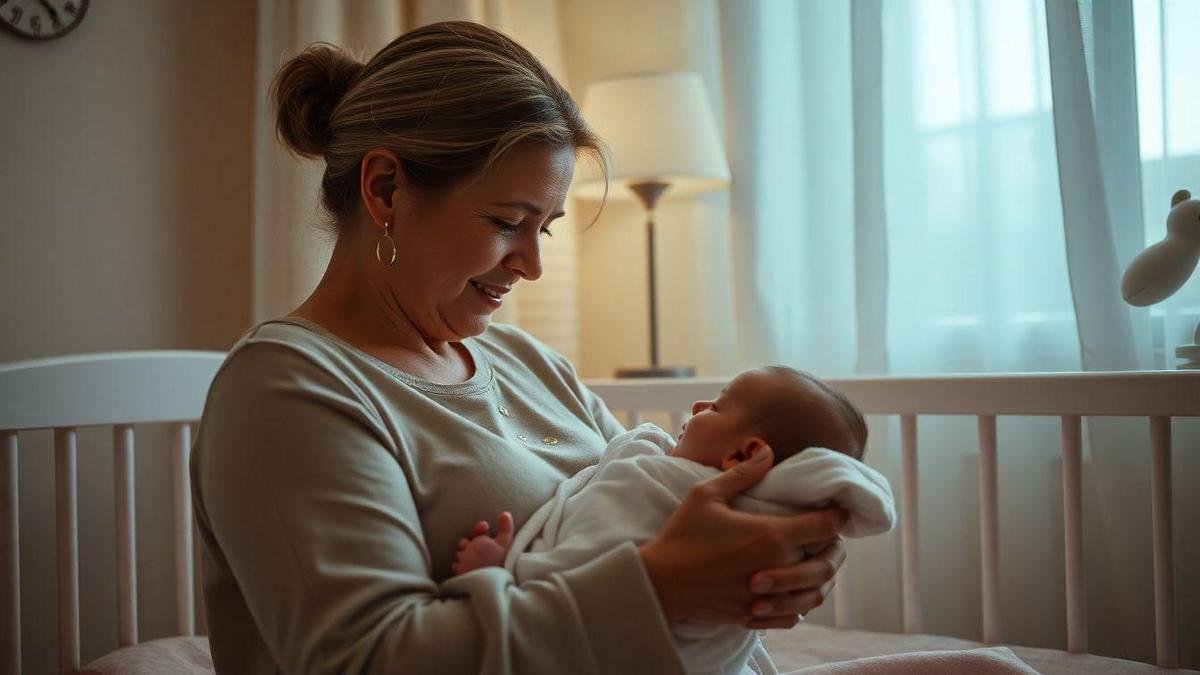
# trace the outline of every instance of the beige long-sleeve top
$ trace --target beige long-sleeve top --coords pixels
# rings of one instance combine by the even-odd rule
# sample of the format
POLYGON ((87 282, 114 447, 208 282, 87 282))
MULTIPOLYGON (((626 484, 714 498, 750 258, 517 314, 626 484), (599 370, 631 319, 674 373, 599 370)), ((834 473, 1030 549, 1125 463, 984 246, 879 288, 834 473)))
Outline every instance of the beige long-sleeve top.
POLYGON ((312 322, 290 317, 257 325, 232 348, 210 390, 190 464, 194 506, 203 545, 202 570, 206 616, 213 659, 218 673, 682 673, 660 606, 634 546, 628 542, 581 566, 518 586, 503 568, 489 568, 448 579, 457 540, 480 518, 492 522, 500 510, 512 511, 517 527, 552 495, 559 482, 599 459, 608 439, 623 430, 601 401, 581 384, 567 360, 516 327, 494 324, 483 335, 462 340, 476 366, 467 382, 443 386, 414 378, 345 343, 312 322))

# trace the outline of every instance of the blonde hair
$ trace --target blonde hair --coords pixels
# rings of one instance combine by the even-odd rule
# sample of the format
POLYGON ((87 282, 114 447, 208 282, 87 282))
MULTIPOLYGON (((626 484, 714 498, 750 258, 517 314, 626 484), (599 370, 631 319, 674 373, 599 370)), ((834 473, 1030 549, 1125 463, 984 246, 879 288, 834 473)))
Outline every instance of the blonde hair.
POLYGON ((365 64, 335 45, 318 41, 285 63, 274 77, 270 95, 277 109, 277 136, 292 152, 304 157, 326 159, 321 188, 321 204, 332 220, 326 227, 339 233, 357 213, 360 203, 360 165, 367 150, 385 146, 397 155, 407 185, 432 194, 486 171, 506 152, 521 142, 541 142, 585 152, 607 169, 604 146, 588 126, 570 95, 528 50, 500 32, 475 22, 451 21, 427 25, 397 37, 365 64))

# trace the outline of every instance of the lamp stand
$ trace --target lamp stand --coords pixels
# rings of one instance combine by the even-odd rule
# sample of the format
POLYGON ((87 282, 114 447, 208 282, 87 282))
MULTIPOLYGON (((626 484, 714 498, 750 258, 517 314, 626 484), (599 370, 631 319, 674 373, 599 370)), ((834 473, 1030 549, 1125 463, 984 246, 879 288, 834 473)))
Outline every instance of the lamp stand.
POLYGON ((647 258, 648 262, 650 346, 651 368, 623 368, 616 371, 616 378, 667 378, 690 377, 695 376, 695 369, 689 366, 673 367, 661 367, 659 363, 657 317, 657 299, 654 254, 654 225, 653 214, 656 203, 669 186, 669 183, 658 181, 649 181, 638 183, 633 183, 628 186, 639 198, 647 212, 647 258))

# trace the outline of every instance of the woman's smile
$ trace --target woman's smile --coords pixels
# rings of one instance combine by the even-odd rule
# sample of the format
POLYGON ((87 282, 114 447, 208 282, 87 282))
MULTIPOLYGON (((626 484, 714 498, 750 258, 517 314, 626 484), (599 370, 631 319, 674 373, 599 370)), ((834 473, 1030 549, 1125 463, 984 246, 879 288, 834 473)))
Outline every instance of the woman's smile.
POLYGON ((502 296, 510 290, 508 287, 498 287, 485 284, 473 280, 468 283, 476 290, 475 296, 480 298, 485 305, 493 309, 499 308, 502 304, 502 296))

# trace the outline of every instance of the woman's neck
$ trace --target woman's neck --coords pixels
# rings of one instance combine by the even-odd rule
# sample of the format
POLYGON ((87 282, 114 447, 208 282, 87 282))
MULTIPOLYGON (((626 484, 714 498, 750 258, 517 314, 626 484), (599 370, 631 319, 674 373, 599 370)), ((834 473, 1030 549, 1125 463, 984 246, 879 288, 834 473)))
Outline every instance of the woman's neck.
POLYGON ((289 314, 313 321, 349 344, 413 376, 439 383, 454 383, 464 381, 474 373, 474 365, 468 353, 461 343, 429 339, 408 319, 378 278, 374 278, 354 257, 364 253, 352 251, 346 237, 341 237, 325 273, 310 297, 289 314))

